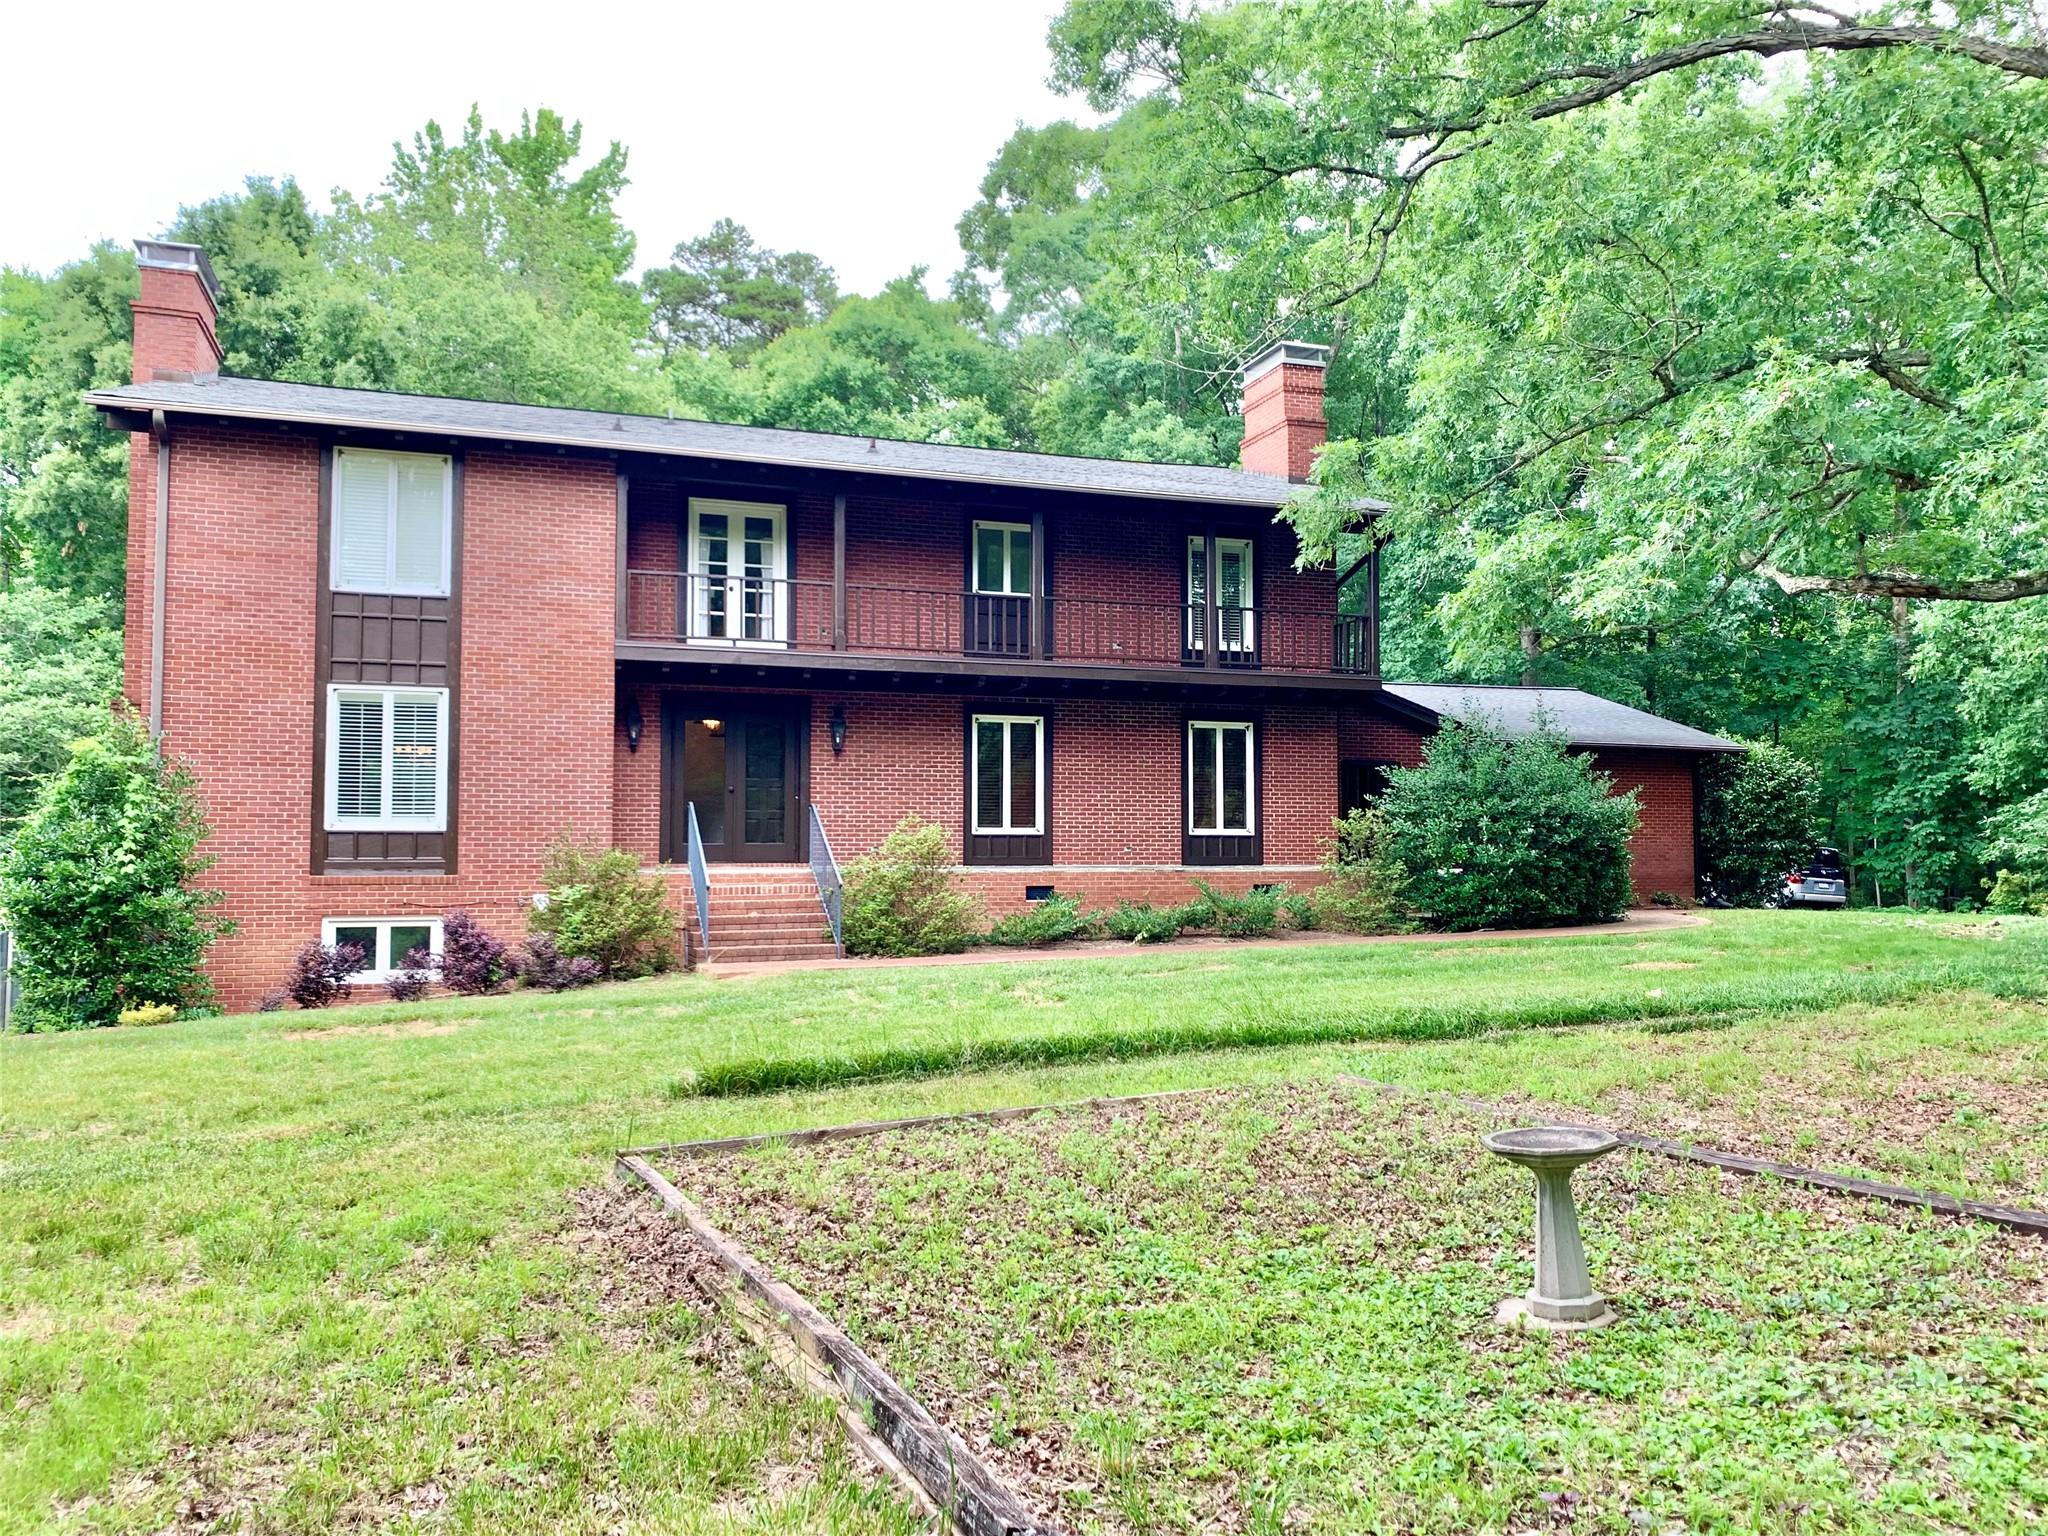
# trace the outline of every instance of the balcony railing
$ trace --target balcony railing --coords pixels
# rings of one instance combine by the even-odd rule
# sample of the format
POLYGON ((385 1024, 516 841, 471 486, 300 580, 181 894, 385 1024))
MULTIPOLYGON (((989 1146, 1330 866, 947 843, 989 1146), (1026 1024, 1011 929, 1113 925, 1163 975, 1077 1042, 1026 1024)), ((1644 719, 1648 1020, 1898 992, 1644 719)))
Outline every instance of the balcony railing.
POLYGON ((1377 675, 1378 645, 1373 620, 1324 608, 1229 605, 1057 596, 1034 603, 1027 597, 900 585, 845 584, 842 595, 830 581, 758 577, 717 577, 667 570, 627 571, 626 639, 744 649, 786 649, 877 656, 981 656, 1073 664, 1201 668, 1275 673, 1377 675))

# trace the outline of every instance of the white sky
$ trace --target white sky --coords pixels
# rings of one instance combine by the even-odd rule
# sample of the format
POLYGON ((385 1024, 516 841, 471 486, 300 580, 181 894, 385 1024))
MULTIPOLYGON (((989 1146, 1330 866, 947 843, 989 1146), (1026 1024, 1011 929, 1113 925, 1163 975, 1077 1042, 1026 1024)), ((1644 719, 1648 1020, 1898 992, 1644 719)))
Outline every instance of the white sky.
POLYGON ((1013 126, 1087 111, 1047 90, 1045 34, 1057 0, 668 0, 593 0, 567 6, 459 5, 430 0, 329 5, 103 0, 94 5, 13 2, 3 28, 10 60, 0 114, 0 264, 46 271, 83 253, 94 239, 153 235, 185 204, 237 189, 248 175, 294 176, 323 209, 334 186, 367 194, 388 170, 392 146, 433 117, 454 135, 473 100, 490 126, 515 127, 520 109, 545 105, 584 123, 586 149, 616 138, 628 147, 631 184, 618 204, 645 265, 664 262, 672 245, 732 216, 773 249, 810 249, 835 267, 843 290, 871 292, 917 263, 928 265, 934 293, 960 261, 953 225, 1013 126))

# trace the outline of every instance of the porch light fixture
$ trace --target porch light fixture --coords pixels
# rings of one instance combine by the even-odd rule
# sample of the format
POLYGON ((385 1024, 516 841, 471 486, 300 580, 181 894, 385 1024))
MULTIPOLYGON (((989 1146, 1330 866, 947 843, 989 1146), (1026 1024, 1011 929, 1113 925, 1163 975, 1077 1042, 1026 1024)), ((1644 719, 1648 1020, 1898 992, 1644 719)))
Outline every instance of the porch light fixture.
POLYGON ((847 722, 842 705, 835 704, 828 721, 828 730, 830 746, 835 756, 843 752, 847 731, 847 722))
POLYGON ((629 753, 636 753, 641 740, 644 728, 643 715, 637 698, 629 696, 624 710, 623 721, 629 753))
POLYGON ((1615 1136, 1596 1129, 1566 1126, 1546 1126, 1495 1132, 1481 1138, 1487 1150, 1534 1173, 1537 1185, 1535 1284, 1525 1296, 1508 1299, 1497 1311, 1497 1321, 1527 1330, 1571 1331, 1599 1327, 1616 1320, 1604 1297, 1592 1288, 1569 1181, 1576 1167, 1614 1151, 1621 1144, 1615 1136))

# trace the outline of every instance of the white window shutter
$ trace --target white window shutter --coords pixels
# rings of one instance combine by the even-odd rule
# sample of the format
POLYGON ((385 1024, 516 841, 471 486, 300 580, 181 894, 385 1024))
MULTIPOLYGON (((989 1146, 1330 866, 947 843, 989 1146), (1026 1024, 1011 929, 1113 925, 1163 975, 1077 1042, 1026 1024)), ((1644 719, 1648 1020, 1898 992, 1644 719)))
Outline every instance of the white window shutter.
POLYGON ((439 811, 441 698, 400 696, 392 702, 392 784, 390 814, 395 818, 434 819, 439 811))
POLYGON ((389 584, 389 520, 392 465, 388 457, 340 452, 335 457, 334 515, 335 523, 335 582, 340 588, 358 590, 381 590, 389 584))
POLYGON ((347 818, 375 818, 383 815, 384 699, 377 696, 360 697, 344 696, 338 700, 335 801, 336 815, 347 818))

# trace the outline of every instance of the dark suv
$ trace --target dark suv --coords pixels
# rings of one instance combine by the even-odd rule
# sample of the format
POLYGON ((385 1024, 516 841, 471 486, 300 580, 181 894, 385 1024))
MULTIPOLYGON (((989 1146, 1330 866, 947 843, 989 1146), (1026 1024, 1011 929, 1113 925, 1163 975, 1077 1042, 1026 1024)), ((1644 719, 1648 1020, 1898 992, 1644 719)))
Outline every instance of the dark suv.
POLYGON ((1780 893, 1779 904, 1785 906, 1845 907, 1848 902, 1848 880, 1838 849, 1821 847, 1803 870, 1796 870, 1787 874, 1780 893))

